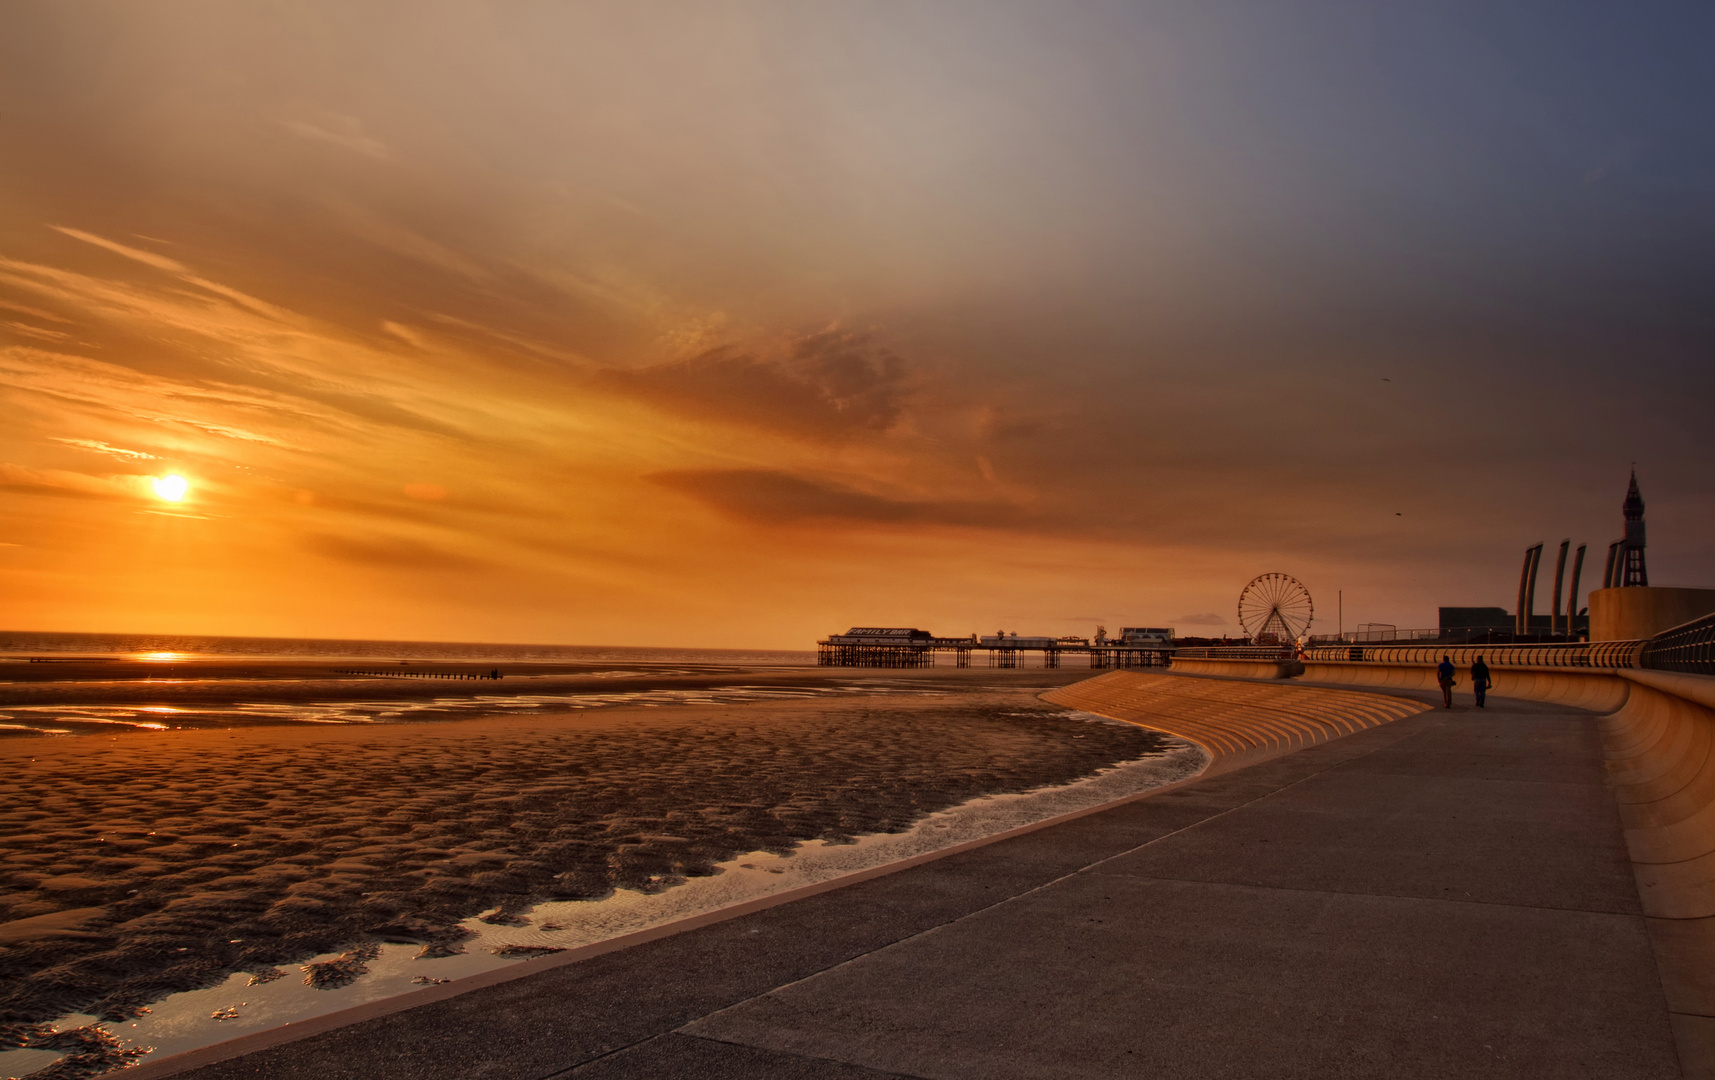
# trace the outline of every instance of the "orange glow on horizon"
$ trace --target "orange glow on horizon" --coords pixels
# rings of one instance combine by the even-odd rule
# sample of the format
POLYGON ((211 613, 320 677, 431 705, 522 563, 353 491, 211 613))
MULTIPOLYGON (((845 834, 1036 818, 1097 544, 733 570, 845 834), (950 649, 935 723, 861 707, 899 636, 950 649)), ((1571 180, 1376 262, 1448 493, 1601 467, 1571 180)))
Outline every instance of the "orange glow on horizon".
MULTIPOLYGON (((1442 605, 1512 609, 1521 550, 1545 537, 1598 546, 1615 529, 1629 460, 1662 508, 1649 558, 1658 579, 1696 586, 1715 575, 1715 493, 1705 476, 1715 372, 1696 365, 1715 333, 1679 295, 1715 275, 1708 200, 1655 195, 1708 188, 1700 119, 1672 62, 1597 78, 1573 64, 1536 63, 1514 80, 1464 12, 1432 34, 1438 5, 1386 16, 1409 66, 1374 68, 1339 21, 1311 26, 1255 0, 1230 11, 1105 3, 1054 18, 1030 5, 914 5, 908 22, 866 5, 683 5, 667 20, 626 4, 425 5, 406 30, 390 4, 319 4, 288 20, 252 5, 103 5, 0 5, 0 40, 24 42, 0 72, 0 583, 8 630, 802 650, 853 624, 1088 638, 1100 624, 1236 635, 1239 592, 1260 573, 1290 573, 1316 598, 1313 634, 1362 622, 1432 628, 1442 605), (1548 158, 1490 115, 1547 124, 1548 158)), ((1596 22, 1560 20, 1549 35, 1579 56, 1596 22)), ((1636 55, 1656 57, 1654 19, 1598 21, 1636 28, 1636 55)))

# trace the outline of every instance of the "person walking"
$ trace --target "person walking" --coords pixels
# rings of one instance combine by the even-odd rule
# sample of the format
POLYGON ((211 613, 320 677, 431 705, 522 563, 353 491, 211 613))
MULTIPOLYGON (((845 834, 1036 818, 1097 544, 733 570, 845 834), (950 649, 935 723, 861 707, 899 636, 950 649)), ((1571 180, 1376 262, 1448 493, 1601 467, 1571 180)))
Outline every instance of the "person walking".
POLYGON ((1482 657, 1478 656, 1472 665, 1471 672, 1476 707, 1485 707, 1486 693, 1493 680, 1489 669, 1482 657))
POLYGON ((1437 667, 1438 682, 1444 696, 1444 705, 1448 708, 1452 708, 1452 689, 1455 684, 1455 669, 1448 654, 1444 654, 1443 660, 1437 667))

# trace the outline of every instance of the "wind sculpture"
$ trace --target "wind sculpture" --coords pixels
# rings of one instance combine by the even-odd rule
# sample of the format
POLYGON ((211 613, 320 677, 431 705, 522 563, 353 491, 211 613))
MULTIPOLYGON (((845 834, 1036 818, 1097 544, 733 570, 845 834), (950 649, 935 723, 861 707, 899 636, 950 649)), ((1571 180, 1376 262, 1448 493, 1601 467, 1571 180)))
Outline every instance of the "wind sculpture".
MULTIPOLYGON (((1648 586, 1648 578, 1645 557, 1646 539, 1643 502, 1634 467, 1622 507, 1625 523, 1624 536, 1609 545, 1601 588, 1648 586)), ((1568 538, 1560 544, 1555 569, 1549 629, 1550 635, 1573 636, 1579 611, 1578 598, 1581 573, 1587 545, 1581 544, 1577 547, 1572 569, 1570 593, 1562 607, 1562 590, 1566 559, 1571 542, 1568 538)), ((1544 546, 1540 543, 1526 549, 1521 574, 1515 620, 1515 633, 1521 636, 1531 633, 1537 574, 1544 546)))

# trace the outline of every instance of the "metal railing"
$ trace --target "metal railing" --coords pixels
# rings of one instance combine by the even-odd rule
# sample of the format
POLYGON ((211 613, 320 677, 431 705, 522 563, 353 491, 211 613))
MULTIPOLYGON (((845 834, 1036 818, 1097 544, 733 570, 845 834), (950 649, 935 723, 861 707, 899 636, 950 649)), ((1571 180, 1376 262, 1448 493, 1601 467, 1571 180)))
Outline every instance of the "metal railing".
POLYGON ((1649 640, 1642 649, 1639 666, 1647 669, 1706 675, 1715 675, 1715 613, 1668 630, 1649 640))
POLYGON ((1564 634, 1551 634, 1544 630, 1521 635, 1511 625, 1503 627, 1456 627, 1354 632, 1350 631, 1340 634, 1312 635, 1307 643, 1313 647, 1347 645, 1439 644, 1452 645, 1557 644, 1577 644, 1564 634))
POLYGON ((1440 629, 1399 629, 1390 627, 1386 630, 1369 630, 1347 631, 1341 634, 1312 635, 1309 640, 1311 645, 1336 645, 1341 643, 1354 644, 1432 641, 1439 640, 1443 633, 1440 629))
POLYGON ((1539 645, 1455 646, 1322 646, 1306 649, 1304 659, 1311 662, 1350 662, 1434 666, 1446 655, 1457 666, 1467 666, 1480 657, 1491 667, 1599 668, 1610 669, 1639 667, 1638 656, 1647 643, 1640 641, 1605 642, 1539 645))
POLYGON ((1207 647, 1186 647, 1176 650, 1173 655, 1180 658, 1195 659, 1261 660, 1292 660, 1297 654, 1292 646, 1211 646, 1207 647))

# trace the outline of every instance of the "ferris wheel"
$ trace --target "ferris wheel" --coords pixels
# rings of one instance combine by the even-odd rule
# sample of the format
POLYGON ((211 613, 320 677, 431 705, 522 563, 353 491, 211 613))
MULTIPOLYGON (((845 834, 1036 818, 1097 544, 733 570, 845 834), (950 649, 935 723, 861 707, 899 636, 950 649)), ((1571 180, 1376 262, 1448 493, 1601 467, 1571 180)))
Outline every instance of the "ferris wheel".
POLYGON ((1241 593, 1238 606, 1238 619, 1246 634, 1254 643, 1262 645, 1289 645, 1307 632, 1312 621, 1313 607, 1309 591, 1296 579, 1284 573, 1265 573, 1252 580, 1241 593))

